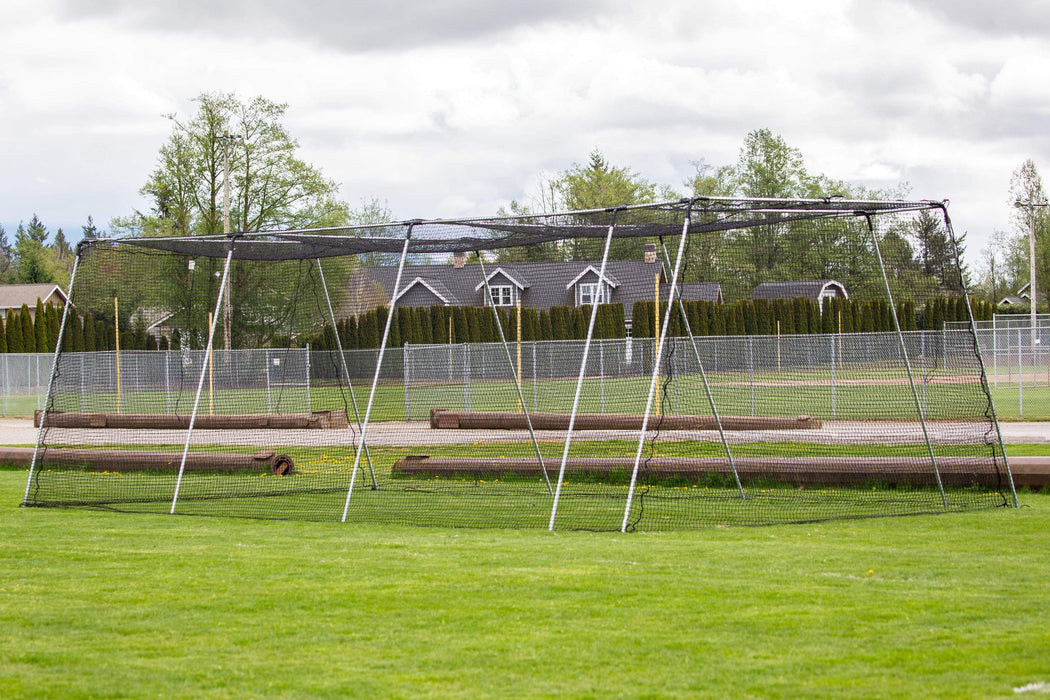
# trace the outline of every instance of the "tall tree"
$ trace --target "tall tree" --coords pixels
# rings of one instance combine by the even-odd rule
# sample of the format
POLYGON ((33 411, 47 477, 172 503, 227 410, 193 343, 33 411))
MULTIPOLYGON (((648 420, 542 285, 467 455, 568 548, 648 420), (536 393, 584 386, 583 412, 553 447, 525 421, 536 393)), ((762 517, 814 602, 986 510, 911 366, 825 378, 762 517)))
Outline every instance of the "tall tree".
MULTIPOLYGON (((565 207, 570 210, 602 209, 615 206, 639 204, 655 201, 657 197, 657 186, 647 181, 626 167, 612 166, 601 152, 596 149, 591 153, 587 165, 575 164, 561 175, 555 185, 565 207)), ((599 238, 590 239, 578 238, 569 242, 565 258, 572 260, 592 260, 600 257, 602 244, 599 238)), ((616 259, 641 257, 644 241, 639 238, 617 240, 610 252, 610 257, 616 259)), ((589 218, 594 223, 606 225, 610 216, 603 212, 589 218)))
POLYGON ((14 248, 16 273, 15 278, 17 282, 28 284, 43 283, 55 281, 53 271, 44 245, 49 235, 47 230, 35 213, 27 227, 20 223, 16 233, 14 248))
MULTIPOLYGON (((203 93, 196 98, 197 111, 188 118, 168 114, 172 133, 160 150, 157 166, 140 191, 151 201, 150 213, 114 221, 114 227, 119 231, 140 235, 199 235, 223 233, 225 162, 228 156, 230 231, 245 232, 340 225, 350 223, 350 208, 337 197, 337 184, 298 156, 298 144, 282 123, 288 107, 260 96, 246 101, 231 93, 203 93)), ((281 327, 274 323, 273 309, 284 305, 286 292, 280 280, 299 275, 285 263, 251 264, 234 263, 230 288, 233 292, 232 343, 238 346, 264 344, 278 335, 316 334, 322 327, 281 327)), ((218 269, 206 262, 198 266, 195 283, 184 267, 155 271, 155 277, 165 286, 151 302, 177 311, 185 308, 189 335, 205 326, 204 313, 213 303, 219 289, 218 269)), ((329 286, 340 281, 329 279, 329 286)))

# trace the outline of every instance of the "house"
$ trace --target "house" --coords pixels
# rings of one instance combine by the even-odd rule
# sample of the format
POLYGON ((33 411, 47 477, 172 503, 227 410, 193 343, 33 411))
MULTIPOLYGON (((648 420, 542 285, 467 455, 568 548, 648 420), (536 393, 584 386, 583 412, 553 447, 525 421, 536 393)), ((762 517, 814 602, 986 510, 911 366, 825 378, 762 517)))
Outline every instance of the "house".
POLYGON ((826 279, 822 280, 771 282, 760 283, 755 289, 751 299, 791 299, 800 297, 812 300, 821 306, 824 299, 831 298, 839 298, 848 299, 849 297, 844 285, 836 281, 826 279))
POLYGON ((36 303, 38 299, 45 305, 64 307, 67 301, 67 297, 57 284, 49 283, 45 284, 0 284, 0 314, 6 315, 8 310, 18 311, 24 304, 30 309, 31 318, 35 318, 36 303))
MULTIPOLYGON (((663 264, 657 261, 656 244, 646 244, 643 259, 607 261, 604 279, 598 279, 602 264, 598 261, 515 263, 487 263, 484 276, 480 264, 466 264, 465 254, 455 254, 451 264, 413 265, 404 267, 400 288, 395 295, 393 289, 398 269, 392 265, 361 268, 349 281, 349 305, 339 310, 342 316, 361 313, 382 304, 389 305, 392 295, 396 306, 425 307, 438 305, 455 306, 488 306, 486 282, 491 290, 492 301, 496 306, 513 307, 520 302, 523 307, 545 310, 558 306, 582 307, 597 303, 623 303, 628 332, 635 301, 653 300, 658 290, 662 301, 668 298, 670 285, 663 264)), ((723 301, 720 283, 680 284, 683 300, 723 301)))
MULTIPOLYGON (((1018 305, 1026 307, 1030 306, 1030 283, 1026 283, 1013 295, 1008 295, 999 301, 999 306, 1014 306, 1018 305)), ((1037 291, 1038 300, 1041 305, 1046 302, 1046 293, 1037 291)))

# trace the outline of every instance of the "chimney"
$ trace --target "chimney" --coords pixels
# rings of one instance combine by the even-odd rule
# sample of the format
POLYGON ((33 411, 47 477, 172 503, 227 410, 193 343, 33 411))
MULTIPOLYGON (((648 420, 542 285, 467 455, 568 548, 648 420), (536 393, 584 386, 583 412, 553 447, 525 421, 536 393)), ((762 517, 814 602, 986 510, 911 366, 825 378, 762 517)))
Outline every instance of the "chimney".
POLYGON ((462 252, 455 252, 453 256, 453 264, 454 268, 459 269, 463 268, 466 263, 466 253, 461 251, 462 252))
POLYGON ((646 243, 644 249, 644 255, 643 259, 645 264, 654 264, 657 260, 657 247, 655 243, 646 243))

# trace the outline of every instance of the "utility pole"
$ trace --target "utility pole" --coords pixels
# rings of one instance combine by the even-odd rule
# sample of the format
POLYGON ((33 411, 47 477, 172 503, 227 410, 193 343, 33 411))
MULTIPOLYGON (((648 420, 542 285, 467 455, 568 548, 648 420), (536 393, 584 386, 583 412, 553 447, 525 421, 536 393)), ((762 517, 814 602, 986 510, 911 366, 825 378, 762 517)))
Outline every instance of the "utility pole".
POLYGON ((1031 343, 1033 354, 1038 343, 1037 328, 1037 305, 1035 247, 1036 225, 1035 208, 1046 208, 1050 206, 1047 202, 1023 201, 1015 201, 1015 206, 1027 209, 1029 216, 1030 281, 1029 286, 1030 302, 1031 343))
MULTIPOLYGON (((231 141, 240 138, 227 132, 218 138, 223 142, 224 151, 223 158, 224 180, 223 233, 228 236, 230 231, 229 211, 230 207, 229 146, 231 141)), ((222 304, 223 310, 224 348, 227 352, 231 347, 231 304, 230 289, 232 284, 228 281, 224 288, 222 304)))

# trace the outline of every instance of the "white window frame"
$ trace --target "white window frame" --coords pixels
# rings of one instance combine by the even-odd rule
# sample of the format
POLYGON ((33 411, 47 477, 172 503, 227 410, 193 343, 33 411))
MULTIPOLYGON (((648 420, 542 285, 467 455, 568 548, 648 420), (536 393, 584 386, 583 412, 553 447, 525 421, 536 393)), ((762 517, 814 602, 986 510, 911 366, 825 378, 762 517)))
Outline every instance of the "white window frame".
POLYGON ((591 305, 595 294, 597 294, 597 304, 605 304, 608 296, 607 285, 596 282, 594 283, 578 283, 579 293, 579 298, 578 305, 582 307, 591 305))
POLYGON ((501 307, 515 306, 515 301, 514 285, 490 285, 492 303, 496 306, 501 307))

